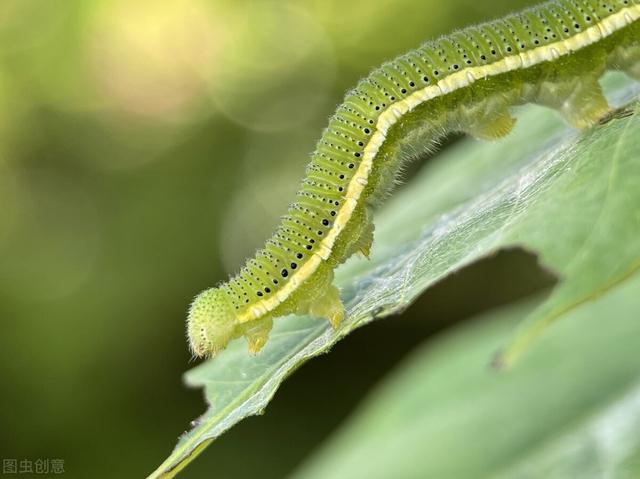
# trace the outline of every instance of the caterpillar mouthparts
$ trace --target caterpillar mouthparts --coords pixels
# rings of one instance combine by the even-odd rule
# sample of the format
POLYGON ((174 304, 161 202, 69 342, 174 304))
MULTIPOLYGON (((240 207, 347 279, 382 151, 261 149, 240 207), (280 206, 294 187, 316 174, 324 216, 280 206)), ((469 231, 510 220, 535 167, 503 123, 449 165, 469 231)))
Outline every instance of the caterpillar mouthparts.
POLYGON ((213 288, 204 291, 196 297, 191 306, 188 317, 188 336, 192 351, 195 356, 212 355, 223 349, 232 338, 237 337, 235 315, 232 309, 228 304, 224 294, 221 289, 213 288))

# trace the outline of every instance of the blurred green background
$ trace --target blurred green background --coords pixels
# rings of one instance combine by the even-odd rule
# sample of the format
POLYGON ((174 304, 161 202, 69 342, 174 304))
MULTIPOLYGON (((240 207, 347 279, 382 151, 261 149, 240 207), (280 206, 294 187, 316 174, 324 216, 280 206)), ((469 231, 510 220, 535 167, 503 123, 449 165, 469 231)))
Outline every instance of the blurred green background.
MULTIPOLYGON (((67 477, 143 477, 161 462, 191 421, 205 410, 201 392, 183 388, 180 374, 191 366, 184 333, 185 310, 194 294, 226 278, 268 235, 293 195, 315 141, 345 91, 377 64, 442 33, 536 3, 523 0, 474 1, 356 0, 246 1, 200 0, 1 0, 0 11, 0 368, 3 384, 0 399, 0 458, 63 458, 67 477)), ((246 420, 214 444, 180 477, 277 478, 285 476, 347 416, 366 392, 409 351, 444 328, 489 307, 543 288, 551 282, 528 254, 509 251, 471 267, 431 290, 402 317, 381 321, 350 336, 325 357, 311 361, 286 383, 262 417, 246 420)))

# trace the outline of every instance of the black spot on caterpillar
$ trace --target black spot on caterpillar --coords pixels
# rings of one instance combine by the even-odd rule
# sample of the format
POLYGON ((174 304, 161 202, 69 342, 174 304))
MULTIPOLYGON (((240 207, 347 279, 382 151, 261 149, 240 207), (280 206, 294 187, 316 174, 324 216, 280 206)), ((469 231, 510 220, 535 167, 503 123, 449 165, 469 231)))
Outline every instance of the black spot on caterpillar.
POLYGON ((234 278, 216 288, 208 289, 195 298, 188 315, 188 335, 194 355, 215 355, 234 338, 246 336, 251 352, 258 352, 266 342, 274 318, 293 313, 327 318, 336 329, 345 317, 338 290, 332 283, 334 269, 358 250, 367 256, 373 240, 372 207, 391 190, 398 172, 408 158, 400 151, 418 137, 423 144, 435 144, 447 132, 463 132, 480 139, 493 140, 508 134, 515 122, 508 109, 517 104, 536 103, 556 109, 569 124, 579 129, 590 127, 609 115, 611 110, 597 81, 607 69, 619 69, 640 81, 640 0, 554 0, 492 22, 467 28, 427 43, 379 67, 348 93, 319 140, 296 198, 274 234, 234 278))

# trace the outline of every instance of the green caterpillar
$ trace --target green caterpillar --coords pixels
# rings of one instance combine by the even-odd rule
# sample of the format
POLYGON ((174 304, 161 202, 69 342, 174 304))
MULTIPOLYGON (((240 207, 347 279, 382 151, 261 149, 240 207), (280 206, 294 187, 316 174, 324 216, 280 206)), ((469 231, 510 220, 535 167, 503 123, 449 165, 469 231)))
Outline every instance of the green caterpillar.
POLYGON ((428 43, 377 68, 348 93, 317 144, 296 199, 272 237, 231 281, 202 292, 191 305, 188 320, 188 334, 193 354, 214 356, 234 338, 246 336, 251 353, 259 351, 267 340, 274 318, 293 313, 327 318, 336 329, 345 315, 338 290, 332 283, 334 269, 357 251, 367 256, 373 240, 372 207, 390 191, 399 170, 408 159, 412 144, 432 144, 449 132, 462 132, 488 141, 508 134, 515 122, 508 109, 515 104, 536 103, 557 109, 569 124, 581 130, 592 126, 611 111, 597 81, 607 69, 619 69, 640 81, 640 0, 554 0, 492 22, 467 28, 428 43))

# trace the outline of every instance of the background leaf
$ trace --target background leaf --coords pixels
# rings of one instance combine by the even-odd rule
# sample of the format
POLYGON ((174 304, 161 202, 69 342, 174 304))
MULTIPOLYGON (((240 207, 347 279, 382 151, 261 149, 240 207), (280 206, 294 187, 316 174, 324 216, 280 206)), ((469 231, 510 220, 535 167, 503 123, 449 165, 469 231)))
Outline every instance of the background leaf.
MULTIPOLYGON (((376 217, 377 238, 371 262, 353 260, 338 270, 337 278, 349 316, 336 334, 325 323, 310 318, 291 317, 278 320, 267 346, 256 358, 248 356, 244 342, 235 342, 226 352, 186 373, 186 382, 193 386, 203 386, 210 408, 181 439, 169 459, 151 476, 161 477, 201 451, 201 445, 214 438, 248 415, 259 413, 270 400, 281 381, 308 358, 328 350, 340 338, 376 317, 388 315, 404 309, 427 287, 452 272, 502 248, 518 246, 537 252, 542 262, 563 279, 548 299, 528 314, 526 322, 533 325, 520 336, 510 353, 518 352, 541 326, 626 279, 640 263, 640 242, 635 241, 640 230, 640 117, 636 114, 610 122, 582 134, 566 129, 549 111, 529 106, 521 116, 519 128, 503 141, 483 145, 468 139, 445 153, 425 168, 423 173, 383 208, 376 217)), ((637 92, 629 86, 619 88, 613 96, 617 103, 624 103, 637 92)))

